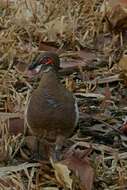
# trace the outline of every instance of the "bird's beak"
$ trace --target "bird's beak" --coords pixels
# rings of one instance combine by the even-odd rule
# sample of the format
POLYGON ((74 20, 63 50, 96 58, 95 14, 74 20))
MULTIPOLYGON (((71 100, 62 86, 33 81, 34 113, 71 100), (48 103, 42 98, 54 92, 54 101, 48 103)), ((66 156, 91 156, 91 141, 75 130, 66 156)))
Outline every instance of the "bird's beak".
POLYGON ((37 66, 33 69, 28 69, 30 68, 27 69, 25 74, 27 75, 25 76, 29 76, 27 77, 32 78, 38 74, 39 74, 42 68, 42 65, 39 65, 37 66))

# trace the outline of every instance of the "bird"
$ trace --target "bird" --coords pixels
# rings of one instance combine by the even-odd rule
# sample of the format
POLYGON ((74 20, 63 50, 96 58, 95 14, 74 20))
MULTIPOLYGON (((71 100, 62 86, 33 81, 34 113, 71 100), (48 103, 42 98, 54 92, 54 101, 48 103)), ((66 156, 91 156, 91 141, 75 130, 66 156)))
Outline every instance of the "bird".
POLYGON ((79 118, 79 112, 78 108, 77 101, 72 92, 71 92, 61 83, 60 79, 60 59, 57 53, 53 52, 47 52, 40 53, 28 67, 28 71, 30 75, 34 76, 40 76, 40 80, 38 85, 32 92, 28 101, 26 110, 25 115, 27 125, 29 126, 35 136, 39 139, 43 138, 50 142, 52 142, 56 144, 55 150, 57 153, 57 150, 61 149, 62 144, 66 138, 69 138, 72 134, 78 122, 79 118))

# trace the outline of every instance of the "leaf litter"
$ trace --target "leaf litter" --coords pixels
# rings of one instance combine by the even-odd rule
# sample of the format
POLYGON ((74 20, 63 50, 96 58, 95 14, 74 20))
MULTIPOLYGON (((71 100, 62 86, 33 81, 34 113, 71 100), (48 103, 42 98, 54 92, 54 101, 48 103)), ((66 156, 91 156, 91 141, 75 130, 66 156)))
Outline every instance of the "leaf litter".
MULTIPOLYGON (((1 0, 0 5, 0 96, 0 176, 0 189, 33 189, 56 190, 60 189, 103 190, 127 189, 127 153, 126 155, 127 140, 126 131, 127 99, 126 52, 127 45, 126 34, 126 9, 122 7, 122 3, 127 4, 126 1, 114 1, 110 5, 110 1, 96 0, 59 0, 50 0, 40 1, 28 0, 24 1, 14 0, 1 0), (37 81, 30 81, 25 74, 27 67, 38 53, 48 50, 57 52, 60 56, 61 60, 61 80, 69 90, 73 91, 78 101, 80 112, 80 119, 78 129, 70 140, 72 144, 66 147, 70 150, 65 150, 63 160, 57 162, 41 161, 31 162, 30 157, 32 153, 36 148, 36 139, 31 135, 31 131, 25 128, 24 121, 24 112, 27 100, 31 92, 32 86, 36 85, 37 81), (120 11, 123 17, 116 17, 120 11), (115 13, 115 7, 117 4, 117 10, 115 13)), ((43 147, 40 151, 44 154, 43 147)))

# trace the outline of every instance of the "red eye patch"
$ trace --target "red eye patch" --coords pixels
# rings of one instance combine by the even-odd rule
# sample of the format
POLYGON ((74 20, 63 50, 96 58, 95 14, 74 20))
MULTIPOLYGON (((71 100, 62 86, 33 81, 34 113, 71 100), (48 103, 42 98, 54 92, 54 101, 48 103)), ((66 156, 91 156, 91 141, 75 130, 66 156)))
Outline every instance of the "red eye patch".
POLYGON ((50 58, 46 58, 48 57, 44 58, 40 60, 40 64, 44 64, 48 65, 49 64, 53 64, 53 60, 50 58))
POLYGON ((46 64, 53 64, 53 60, 50 58, 48 58, 46 62, 46 64))

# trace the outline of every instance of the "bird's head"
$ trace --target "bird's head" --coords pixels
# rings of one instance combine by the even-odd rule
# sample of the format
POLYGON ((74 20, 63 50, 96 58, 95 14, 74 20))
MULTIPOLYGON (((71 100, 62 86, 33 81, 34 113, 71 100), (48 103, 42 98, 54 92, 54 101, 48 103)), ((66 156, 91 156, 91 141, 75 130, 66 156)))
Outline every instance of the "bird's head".
POLYGON ((58 55, 56 54, 58 53, 50 52, 44 52, 46 53, 42 53, 36 57, 28 68, 28 72, 32 74, 33 76, 40 73, 41 72, 47 72, 51 69, 55 70, 53 71, 58 71, 60 68, 60 60, 58 55))

